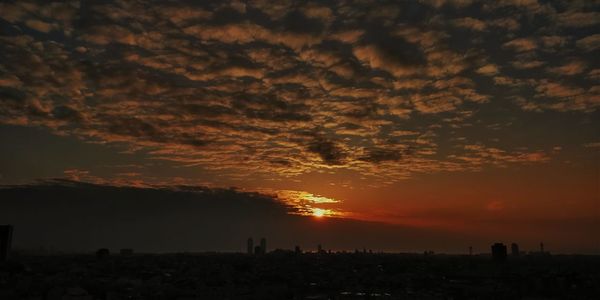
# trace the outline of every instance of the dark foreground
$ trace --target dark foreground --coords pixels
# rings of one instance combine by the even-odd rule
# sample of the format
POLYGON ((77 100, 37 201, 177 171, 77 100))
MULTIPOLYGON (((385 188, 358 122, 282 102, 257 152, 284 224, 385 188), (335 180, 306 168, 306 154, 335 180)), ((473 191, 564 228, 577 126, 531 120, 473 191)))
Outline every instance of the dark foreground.
POLYGON ((600 256, 527 256, 509 259, 505 262, 495 262, 484 256, 465 256, 381 254, 298 254, 283 252, 273 252, 262 257, 239 254, 192 254, 111 256, 100 259, 92 255, 34 256, 13 257, 11 261, 0 265, 0 299, 466 299, 600 299, 600 256))

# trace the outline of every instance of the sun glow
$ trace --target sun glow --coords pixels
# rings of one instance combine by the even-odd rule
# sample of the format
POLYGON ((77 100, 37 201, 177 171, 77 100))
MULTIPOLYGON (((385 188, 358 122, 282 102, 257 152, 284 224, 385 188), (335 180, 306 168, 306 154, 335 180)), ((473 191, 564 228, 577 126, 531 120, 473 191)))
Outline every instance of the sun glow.
POLYGON ((305 216, 311 216, 316 218, 333 217, 343 217, 348 214, 335 208, 341 201, 333 198, 326 197, 324 196, 303 191, 287 190, 280 190, 276 192, 277 197, 290 206, 296 211, 293 213, 305 216), (320 205, 331 206, 331 208, 318 208, 313 206, 320 205))
POLYGON ((312 215, 315 217, 320 218, 325 216, 327 212, 326 210, 318 208, 314 208, 312 211, 312 215))

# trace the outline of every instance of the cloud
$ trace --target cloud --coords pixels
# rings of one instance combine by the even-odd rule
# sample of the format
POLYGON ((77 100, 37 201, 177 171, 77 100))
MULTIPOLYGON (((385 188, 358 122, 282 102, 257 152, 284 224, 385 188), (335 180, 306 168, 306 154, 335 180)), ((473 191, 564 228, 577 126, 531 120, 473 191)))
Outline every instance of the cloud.
MULTIPOLYGON (((19 1, 1 4, 2 27, 0 42, 0 123, 45 127, 54 134, 70 136, 92 143, 125 145, 129 153, 143 153, 156 160, 222 174, 221 178, 295 179, 305 173, 346 170, 388 183, 419 174, 445 170, 462 171, 473 168, 468 162, 435 155, 440 144, 457 156, 463 154, 454 139, 444 140, 434 133, 473 126, 483 112, 502 110, 502 97, 528 99, 514 104, 526 111, 575 111, 588 114, 596 109, 597 89, 589 85, 595 74, 592 67, 585 67, 596 47, 594 37, 560 30, 551 24, 559 18, 549 5, 531 1, 500 1, 491 4, 468 1, 422 1, 411 4, 389 1, 377 6, 358 3, 291 2, 237 1, 191 3, 138 1, 68 2, 19 1), (539 34, 531 35, 529 28, 539 26, 526 20, 533 15, 540 24, 539 34), (569 76, 569 80, 559 81, 561 75, 569 76), (578 91, 564 96, 561 91, 578 91), (465 8, 474 14, 461 14, 465 8)), ((519 152, 507 144, 502 151, 519 152)))
POLYGON ((491 20, 489 23, 491 26, 504 29, 508 31, 514 31, 518 30, 521 26, 519 22, 519 21, 514 18, 510 17, 505 17, 507 18, 502 18, 491 20))
POLYGON ((440 8, 444 6, 451 6, 459 8, 462 8, 470 6, 474 1, 472 0, 420 0, 420 2, 425 3, 432 6, 436 8, 440 8))
POLYGON ((593 26, 600 23, 600 13, 596 12, 582 12, 570 10, 556 15, 559 22, 562 25, 566 27, 576 27, 574 28, 593 26))
POLYGON ((536 98, 544 98, 554 100, 554 102, 546 102, 538 104, 541 107, 548 109, 559 111, 591 111, 600 105, 600 90, 593 87, 588 89, 581 87, 553 81, 546 79, 544 79, 537 82, 535 89, 537 93, 536 98))
POLYGON ((586 51, 590 52, 600 48, 600 34, 595 34, 580 39, 576 41, 576 43, 577 47, 581 48, 586 51))
POLYGON ((307 147, 308 151, 319 155, 323 162, 330 165, 334 165, 341 164, 346 155, 339 145, 333 141, 321 136, 317 136, 312 140, 310 141, 307 147))
POLYGON ((495 75, 500 72, 499 71, 497 66, 493 64, 487 64, 477 69, 476 72, 480 74, 489 76, 494 75, 495 75))
POLYGON ((585 70, 587 66, 585 65, 587 64, 582 61, 572 61, 561 66, 550 68, 548 68, 548 71, 555 74, 559 75, 570 76, 576 75, 581 73, 585 70))
POLYGON ((545 65, 547 63, 546 62, 538 60, 530 60, 526 58, 518 60, 512 62, 512 66, 517 69, 533 69, 538 68, 545 65))
POLYGON ((452 21, 452 24, 457 27, 464 28, 476 31, 483 31, 487 29, 487 24, 481 20, 469 17, 464 17, 466 18, 459 18, 452 21))
POLYGON ((366 151, 366 155, 360 158, 362 160, 379 163, 385 161, 397 161, 402 159, 404 150, 400 149, 395 149, 375 148, 371 148, 366 151))
POLYGON ((507 42, 503 44, 503 47, 512 49, 513 50, 517 52, 522 52, 534 50, 538 48, 538 44, 537 43, 534 39, 530 38, 518 38, 507 42))
POLYGON ((552 97, 559 97, 561 98, 578 96, 584 93, 583 89, 575 87, 562 84, 557 82, 553 82, 546 80, 542 80, 537 86, 536 90, 544 95, 552 97))
POLYGON ((30 20, 25 21, 25 24, 29 27, 35 30, 42 32, 47 33, 55 28, 55 25, 39 20, 32 19, 30 20))
POLYGON ((372 68, 377 69, 382 69, 389 72, 396 77, 402 77, 416 73, 419 69, 425 65, 425 59, 419 49, 419 48, 403 39, 386 36, 382 36, 379 32, 365 35, 368 36, 363 45, 354 48, 353 52, 357 59, 367 64, 372 68))
POLYGON ((528 13, 533 14, 549 13, 549 12, 553 11, 552 7, 548 5, 543 5, 537 0, 498 0, 500 1, 495 1, 488 3, 484 4, 484 9, 491 10, 504 9, 502 8, 512 7, 524 10, 528 13))
POLYGON ((550 36, 542 36, 540 39, 542 43, 545 48, 553 48, 562 47, 566 46, 568 39, 568 38, 564 36, 552 35, 550 36))

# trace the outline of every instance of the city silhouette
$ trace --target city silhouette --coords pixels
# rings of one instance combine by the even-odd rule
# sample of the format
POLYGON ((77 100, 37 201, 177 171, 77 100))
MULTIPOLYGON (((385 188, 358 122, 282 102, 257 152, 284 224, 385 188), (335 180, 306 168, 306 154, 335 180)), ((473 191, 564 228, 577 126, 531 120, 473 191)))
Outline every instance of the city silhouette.
POLYGON ((510 258, 505 244, 497 242, 491 246, 491 252, 474 254, 470 246, 468 254, 456 255, 434 254, 431 250, 423 253, 389 253, 368 251, 326 251, 320 243, 313 251, 302 251, 298 245, 293 250, 285 249, 266 250, 267 238, 260 238, 260 245, 254 246, 252 237, 246 240, 247 252, 225 253, 175 253, 169 254, 135 253, 132 248, 123 248, 115 255, 107 248, 99 248, 95 254, 38 253, 17 251, 11 256, 12 225, 1 225, 0 230, 2 260, 0 268, 8 276, 0 286, 1 299, 19 299, 25 295, 43 295, 45 299, 100 299, 127 298, 154 299, 275 299, 359 299, 452 298, 549 298, 562 297, 586 299, 600 292, 600 288, 596 283, 600 258, 572 255, 550 255, 540 242, 540 251, 520 252, 517 244, 512 242, 510 258), (44 284, 20 283, 23 278, 45 282, 44 284), (55 279, 45 278, 56 272, 66 272, 55 279), (6 285, 15 284, 13 289, 6 285))

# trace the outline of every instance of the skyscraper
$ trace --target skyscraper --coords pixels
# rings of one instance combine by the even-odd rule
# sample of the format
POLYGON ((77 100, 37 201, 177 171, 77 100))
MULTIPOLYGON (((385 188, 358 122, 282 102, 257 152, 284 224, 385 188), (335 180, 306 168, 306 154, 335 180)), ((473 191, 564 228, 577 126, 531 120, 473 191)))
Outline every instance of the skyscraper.
POLYGON ((105 248, 101 248, 96 251, 96 257, 102 259, 106 258, 106 257, 110 256, 110 252, 109 249, 105 248))
POLYGON ((512 243, 511 246, 511 255, 514 256, 519 256, 519 248, 518 244, 514 243, 512 243))
POLYGON ((497 261, 502 261, 506 260, 507 254, 507 246, 502 243, 496 243, 491 246, 492 254, 493 259, 497 261))
POLYGON ((265 238, 261 238, 260 243, 261 250, 263 254, 266 253, 267 253, 267 247, 266 240, 265 238))
POLYGON ((248 238, 247 243, 247 254, 253 254, 254 248, 253 240, 252 238, 248 238))
POLYGON ((0 225, 0 261, 6 261, 9 255, 11 247, 12 236, 13 230, 13 226, 9 225, 0 225))

